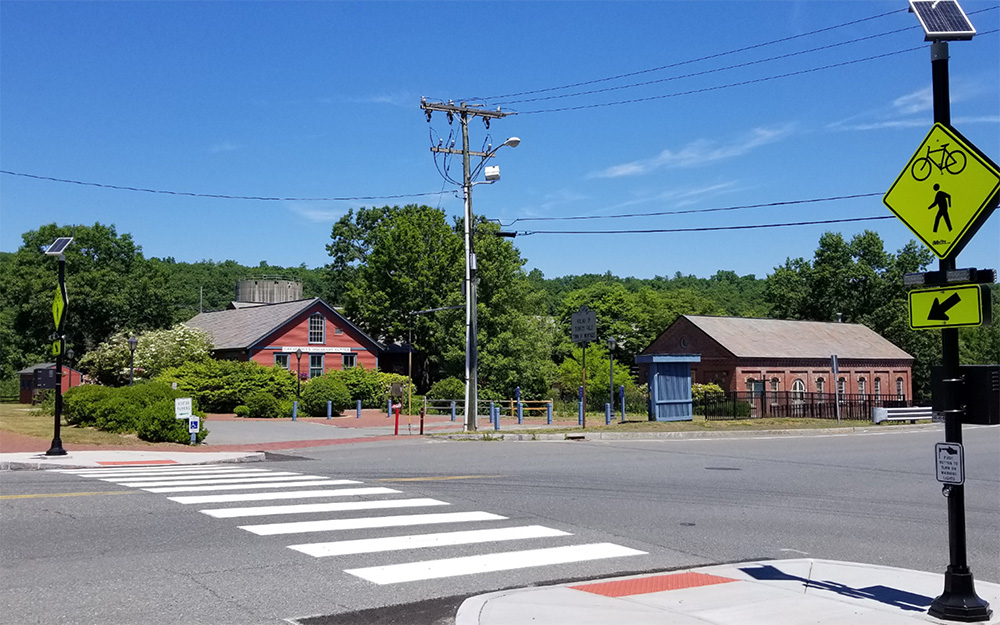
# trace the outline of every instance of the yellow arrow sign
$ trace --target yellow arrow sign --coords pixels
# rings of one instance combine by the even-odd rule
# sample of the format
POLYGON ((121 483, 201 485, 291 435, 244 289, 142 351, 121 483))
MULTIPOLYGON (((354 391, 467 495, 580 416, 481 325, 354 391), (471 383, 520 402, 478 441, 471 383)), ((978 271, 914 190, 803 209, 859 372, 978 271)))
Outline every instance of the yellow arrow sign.
POLYGON ((934 329, 958 327, 978 326, 991 323, 991 297, 989 288, 985 285, 962 285, 935 289, 909 291, 909 322, 911 329, 934 329))
POLYGON ((924 244, 941 259, 951 258, 960 251, 995 207, 1000 189, 1000 168, 955 130, 942 124, 936 123, 884 197, 883 202, 924 244))
POLYGON ((52 312, 56 328, 59 329, 61 320, 64 312, 66 303, 60 289, 56 288, 55 294, 52 306, 52 312))

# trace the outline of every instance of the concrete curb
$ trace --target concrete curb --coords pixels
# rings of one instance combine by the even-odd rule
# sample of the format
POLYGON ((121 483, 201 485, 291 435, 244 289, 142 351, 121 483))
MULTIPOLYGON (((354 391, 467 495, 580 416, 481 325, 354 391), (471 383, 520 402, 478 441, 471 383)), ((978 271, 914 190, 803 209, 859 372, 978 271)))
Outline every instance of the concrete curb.
POLYGON ((550 433, 507 432, 491 430, 474 433, 463 433, 447 435, 435 435, 435 438, 454 440, 519 441, 583 441, 606 440, 649 440, 674 439, 731 438, 786 436, 819 436, 837 434, 862 434, 905 430, 905 431, 942 429, 942 424, 920 424, 916 425, 893 425, 891 430, 884 426, 873 426, 842 428, 764 430, 698 431, 654 432, 607 432, 603 431, 550 433))
MULTIPOLYGON (((84 454, 106 458, 108 454, 98 451, 87 451, 65 456, 49 457, 42 454, 2 454, 6 456, 20 456, 15 459, 0 459, 0 471, 17 470, 34 470, 88 468, 103 466, 96 459, 85 457, 74 457, 84 454)), ((233 454, 229 453, 222 457, 218 454, 196 453, 187 452, 190 456, 183 456, 181 460, 176 459, 185 452, 173 453, 156 453, 157 458, 147 458, 152 461, 167 459, 175 460, 177 465, 208 465, 238 463, 261 462, 265 461, 265 454, 261 452, 233 454), (198 461, 188 461, 188 458, 198 458, 198 461)), ((138 458, 129 462, 141 462, 138 458)), ((118 454, 130 453, 121 450, 118 454)))

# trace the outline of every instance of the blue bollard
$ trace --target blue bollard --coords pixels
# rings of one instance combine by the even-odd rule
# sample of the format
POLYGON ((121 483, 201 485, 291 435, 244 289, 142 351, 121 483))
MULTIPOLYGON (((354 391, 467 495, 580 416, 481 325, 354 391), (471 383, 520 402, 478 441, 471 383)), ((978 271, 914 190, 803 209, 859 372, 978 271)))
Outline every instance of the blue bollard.
POLYGON ((499 432, 500 428, 500 409, 501 408, 497 407, 492 410, 495 410, 494 425, 494 429, 499 432))
POLYGON ((489 404, 489 415, 490 421, 491 423, 495 422, 495 406, 494 402, 491 401, 489 404))
POLYGON ((327 420, 331 420, 332 410, 332 401, 328 401, 327 404, 327 420))
POLYGON ((455 422, 456 418, 456 405, 455 401, 451 401, 450 404, 450 411, 451 421, 455 422))
POLYGON ((519 401, 518 400, 517 409, 517 414, 518 422, 519 424, 523 424, 523 404, 519 401))
POLYGON ((584 418, 584 411, 583 400, 578 401, 578 425, 582 427, 584 418))
POLYGON ((547 424, 551 425, 552 423, 552 403, 551 401, 546 404, 547 422, 547 424))
POLYGON ((293 407, 292 420, 295 421, 297 420, 298 405, 298 401, 294 401, 293 403, 293 407))
POLYGON ((606 421, 606 425, 610 425, 611 421, 612 410, 610 402, 605 404, 606 421))
POLYGON ((361 417, 362 404, 361 400, 357 400, 356 407, 356 413, 357 417, 356 418, 360 419, 361 417))
POLYGON ((387 402, 387 418, 391 418, 392 414, 392 402, 391 397, 387 402))

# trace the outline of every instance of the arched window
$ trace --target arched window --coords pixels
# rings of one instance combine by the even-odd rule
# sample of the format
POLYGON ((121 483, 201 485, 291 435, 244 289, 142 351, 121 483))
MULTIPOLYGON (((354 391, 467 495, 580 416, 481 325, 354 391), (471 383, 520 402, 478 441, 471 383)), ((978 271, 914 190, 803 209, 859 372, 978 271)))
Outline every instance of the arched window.
POLYGON ((746 388, 747 392, 753 392, 755 389, 755 382, 754 378, 747 378, 746 383, 746 388))
POLYGON ((896 394, 900 399, 904 398, 904 393, 903 378, 899 377, 896 380, 896 394))
POLYGON ((881 381, 879 377, 874 378, 874 394, 876 395, 880 395, 881 393, 881 381))
POLYGON ((804 399, 805 387, 805 383, 800 379, 795 379, 791 387, 793 399, 797 401, 801 401, 804 399))
POLYGON ((779 388, 779 379, 775 377, 770 380, 770 386, 772 393, 772 401, 778 402, 779 398, 778 396, 779 388))
POLYGON ((824 391, 824 386, 825 382, 824 378, 820 377, 818 379, 817 377, 815 384, 816 384, 816 388, 818 393, 823 393, 824 391))
POLYGON ((846 380, 844 377, 840 377, 837 382, 837 393, 844 396, 846 388, 846 380))
POLYGON ((866 392, 866 382, 865 378, 859 378, 858 381, 858 394, 865 394, 866 392))

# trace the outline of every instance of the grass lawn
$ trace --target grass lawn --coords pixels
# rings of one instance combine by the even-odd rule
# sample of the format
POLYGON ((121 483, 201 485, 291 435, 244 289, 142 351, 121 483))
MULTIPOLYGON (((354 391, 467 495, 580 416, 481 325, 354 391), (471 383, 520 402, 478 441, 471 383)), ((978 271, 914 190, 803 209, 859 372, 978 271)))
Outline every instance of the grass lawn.
MULTIPOLYGON (((24 404, 2 403, 0 407, 0 432, 7 432, 51 440, 54 432, 54 419, 51 415, 32 414, 32 409, 24 404)), ((108 446, 121 445, 155 445, 140 440, 133 435, 123 435, 100 431, 95 429, 70 426, 64 423, 60 429, 60 438, 64 444, 91 445, 104 445, 108 446)))

